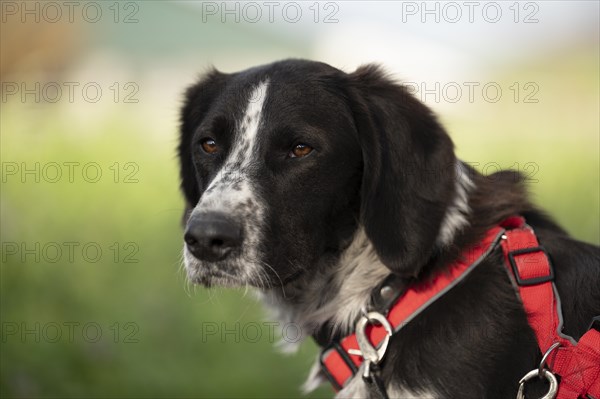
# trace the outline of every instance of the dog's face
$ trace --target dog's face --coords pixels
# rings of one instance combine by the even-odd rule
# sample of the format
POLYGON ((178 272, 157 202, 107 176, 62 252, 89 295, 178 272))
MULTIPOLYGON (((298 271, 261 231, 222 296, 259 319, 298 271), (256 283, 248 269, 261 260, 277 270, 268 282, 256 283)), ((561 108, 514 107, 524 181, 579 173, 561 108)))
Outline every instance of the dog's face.
POLYGON ((183 191, 187 202, 184 258, 188 274, 193 281, 207 285, 253 285, 264 288, 286 284, 321 267, 335 267, 335 260, 349 243, 358 226, 362 225, 378 254, 391 271, 402 274, 415 274, 414 265, 426 258, 434 249, 437 232, 453 191, 452 179, 444 172, 453 166, 454 158, 449 139, 426 108, 371 67, 363 68, 350 75, 321 63, 291 60, 228 75, 213 71, 188 90, 182 114, 181 138, 179 150, 183 191))

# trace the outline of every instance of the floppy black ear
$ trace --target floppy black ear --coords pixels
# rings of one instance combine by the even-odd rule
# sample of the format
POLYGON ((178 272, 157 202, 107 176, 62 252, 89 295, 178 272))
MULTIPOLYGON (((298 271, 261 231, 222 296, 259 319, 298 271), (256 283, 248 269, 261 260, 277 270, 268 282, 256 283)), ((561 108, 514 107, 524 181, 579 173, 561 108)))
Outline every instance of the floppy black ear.
POLYGON ((363 155, 363 175, 361 196, 361 219, 366 233, 383 263, 395 273, 407 277, 416 276, 425 263, 430 259, 436 248, 436 242, 445 213, 454 193, 455 161, 452 141, 427 107, 410 95, 406 88, 393 82, 377 66, 367 65, 360 68, 350 75, 352 90, 351 99, 353 111, 363 155))
POLYGON ((188 88, 185 94, 184 104, 181 111, 180 118, 180 140, 178 148, 178 152, 180 163, 180 168, 181 188, 185 197, 186 203, 183 219, 183 223, 185 223, 190 212, 197 203, 200 197, 202 188, 201 183, 197 178, 192 156, 192 140, 195 132, 207 113, 211 106, 213 101, 222 90, 228 76, 213 69, 205 75, 195 84, 188 88))

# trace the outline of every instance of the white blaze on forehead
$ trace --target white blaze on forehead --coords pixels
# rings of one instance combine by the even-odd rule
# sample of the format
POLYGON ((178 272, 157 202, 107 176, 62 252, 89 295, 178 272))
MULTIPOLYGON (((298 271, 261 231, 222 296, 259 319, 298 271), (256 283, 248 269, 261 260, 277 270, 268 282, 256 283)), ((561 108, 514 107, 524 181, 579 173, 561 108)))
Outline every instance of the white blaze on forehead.
POLYGON ((256 199, 248 174, 250 167, 256 160, 257 148, 257 136, 261 123, 263 107, 268 87, 268 79, 255 86, 249 96, 245 112, 237 125, 235 135, 231 147, 230 153, 219 171, 206 190, 197 207, 204 209, 208 208, 221 210, 226 212, 234 208, 241 203, 256 199))
POLYGON ((267 92, 268 86, 268 81, 263 81, 254 88, 249 98, 249 102, 244 115, 238 129, 235 144, 232 149, 232 153, 229 160, 240 160, 242 164, 242 168, 252 162, 252 156, 256 141, 257 134, 260 126, 263 107, 267 92))

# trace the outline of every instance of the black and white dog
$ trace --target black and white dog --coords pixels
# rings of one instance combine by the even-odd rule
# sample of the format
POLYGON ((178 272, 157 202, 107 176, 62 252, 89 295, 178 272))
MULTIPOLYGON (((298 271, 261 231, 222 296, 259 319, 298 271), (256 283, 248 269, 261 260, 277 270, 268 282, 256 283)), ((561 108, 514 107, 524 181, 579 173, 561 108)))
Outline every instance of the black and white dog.
MULTIPOLYGON (((187 91, 182 113, 179 152, 183 193, 187 203, 184 258, 189 279, 202 285, 255 286, 283 321, 296 323, 322 346, 351 333, 362 309, 369 309, 373 290, 392 274, 406 287, 444 269, 467 246, 478 241, 487 230, 512 214, 523 216, 549 254, 555 269, 555 282, 562 301, 565 332, 578 340, 600 309, 600 248, 571 239, 556 223, 528 201, 522 176, 509 170, 485 177, 455 158, 452 141, 429 109, 373 65, 364 66, 349 74, 322 63, 302 60, 286 60, 228 75, 212 70, 187 91)), ((519 379, 539 364, 542 354, 503 263, 502 250, 495 250, 464 280, 392 337, 380 372, 390 398, 506 398, 515 397, 519 379)), ((359 375, 337 395, 341 397, 365 397, 370 394, 359 375)), ((311 373, 305 388, 313 388, 324 379, 317 365, 311 373)), ((539 382, 528 394, 544 394, 545 386, 539 382)))

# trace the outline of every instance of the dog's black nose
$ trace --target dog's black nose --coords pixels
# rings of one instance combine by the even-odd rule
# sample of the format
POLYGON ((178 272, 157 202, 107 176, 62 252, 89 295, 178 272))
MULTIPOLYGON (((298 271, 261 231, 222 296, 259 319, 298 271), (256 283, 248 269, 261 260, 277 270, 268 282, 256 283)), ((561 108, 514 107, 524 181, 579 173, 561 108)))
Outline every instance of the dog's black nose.
POLYGON ((189 219, 184 236, 184 239, 190 252, 197 258, 201 260, 212 261, 217 261, 226 258, 232 250, 240 247, 242 240, 241 227, 224 214, 212 212, 194 215, 189 219))

